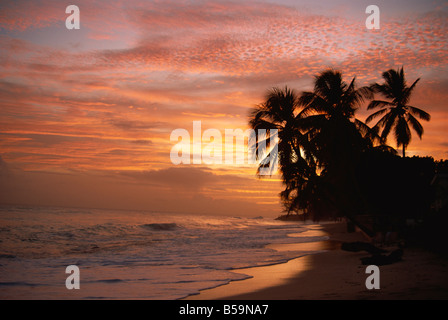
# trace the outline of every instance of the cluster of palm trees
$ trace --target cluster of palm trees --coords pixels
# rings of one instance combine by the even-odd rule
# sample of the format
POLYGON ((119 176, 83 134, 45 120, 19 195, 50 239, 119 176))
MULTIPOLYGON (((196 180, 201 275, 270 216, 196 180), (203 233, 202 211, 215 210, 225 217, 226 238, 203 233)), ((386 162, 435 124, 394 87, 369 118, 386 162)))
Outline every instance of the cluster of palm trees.
POLYGON ((349 83, 344 81, 341 71, 328 69, 317 75, 314 80, 314 91, 299 93, 286 87, 281 89, 275 88, 269 91, 264 102, 251 111, 249 123, 254 130, 267 129, 269 138, 269 129, 278 129, 278 164, 285 188, 280 195, 287 212, 298 212, 317 218, 332 209, 337 210, 339 214, 349 217, 364 209, 363 204, 363 196, 358 185, 357 165, 363 155, 369 152, 381 152, 396 153, 395 149, 387 145, 387 139, 392 132, 398 148, 402 147, 402 156, 405 157, 405 151, 411 140, 411 127, 421 139, 423 132, 423 128, 418 119, 429 121, 431 116, 419 108, 409 105, 410 98, 419 78, 408 87, 403 68, 396 70, 391 69, 383 73, 383 83, 357 88, 354 77, 349 83), (363 122, 356 118, 356 112, 368 102, 367 110, 378 109, 363 122), (371 127, 367 124, 378 118, 377 124, 371 127), (375 96, 380 96, 386 100, 375 100, 375 96))

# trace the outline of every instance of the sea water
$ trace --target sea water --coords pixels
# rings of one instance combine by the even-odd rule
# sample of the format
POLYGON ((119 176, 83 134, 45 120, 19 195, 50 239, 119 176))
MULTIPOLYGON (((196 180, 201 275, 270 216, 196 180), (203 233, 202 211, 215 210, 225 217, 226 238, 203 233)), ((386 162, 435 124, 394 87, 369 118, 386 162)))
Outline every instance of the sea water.
POLYGON ((241 217, 105 210, 93 209, 4 206, 0 208, 0 299, 148 299, 173 300, 196 294, 201 290, 216 287, 237 280, 243 280, 249 277, 236 269, 282 263, 294 258, 313 253, 304 251, 278 251, 265 247, 269 244, 306 242, 324 240, 326 237, 308 237, 299 235, 307 230, 307 225, 299 222, 284 222, 262 217, 241 217), (79 268, 80 290, 66 288, 67 273, 65 268, 72 264, 79 268))

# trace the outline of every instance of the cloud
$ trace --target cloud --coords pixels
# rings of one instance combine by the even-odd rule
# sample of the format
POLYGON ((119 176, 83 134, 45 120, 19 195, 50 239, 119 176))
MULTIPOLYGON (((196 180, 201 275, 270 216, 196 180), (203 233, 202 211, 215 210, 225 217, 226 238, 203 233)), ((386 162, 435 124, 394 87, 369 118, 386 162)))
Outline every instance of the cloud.
POLYGON ((214 174, 210 168, 192 166, 188 167, 170 167, 158 170, 136 171, 123 171, 120 173, 122 176, 134 179, 139 183, 149 183, 155 185, 159 185, 166 186, 178 191, 181 190, 187 193, 194 193, 202 190, 206 187, 216 186, 217 185, 237 184, 244 183, 245 179, 230 175, 223 174, 219 175, 214 174))
POLYGON ((151 69, 222 74, 232 76, 250 76, 261 73, 265 75, 293 74, 297 76, 312 75, 327 65, 339 65, 353 73, 372 75, 372 65, 386 68, 398 64, 413 64, 420 68, 441 64, 441 57, 446 30, 446 13, 440 12, 427 14, 403 20, 388 19, 380 32, 370 32, 359 20, 317 14, 303 13, 293 8, 281 5, 248 2, 242 3, 214 2, 186 4, 162 3, 153 4, 136 12, 133 22, 141 31, 141 37, 135 46, 126 49, 98 52, 98 59, 110 64, 128 66, 139 64, 151 69))
POLYGON ((148 130, 150 129, 159 127, 164 125, 166 123, 162 122, 156 122, 152 123, 144 121, 133 120, 119 119, 112 119, 108 121, 107 122, 118 128, 126 131, 141 130, 148 130))
MULTIPOLYGON (((0 178, 0 204, 16 204, 66 206, 158 211, 162 213, 167 212, 225 215, 264 216, 275 217, 279 208, 278 202, 270 205, 262 204, 257 204, 257 198, 229 196, 229 189, 214 188, 214 192, 207 192, 207 186, 217 186, 223 180, 226 184, 246 182, 250 180, 236 178, 232 175, 220 177, 203 168, 189 168, 173 170, 150 170, 139 174, 135 172, 120 173, 108 172, 80 172, 64 173, 15 170, 14 175, 0 178), (166 183, 165 179, 171 180, 171 184, 166 183)), ((271 190, 271 196, 277 199, 276 190, 271 190)))
POLYGON ((151 145, 153 142, 149 140, 134 140, 130 142, 136 144, 141 145, 151 145))
POLYGON ((8 165, 7 164, 3 159, 1 155, 0 156, 0 176, 5 176, 10 174, 10 170, 8 165))
POLYGON ((20 0, 18 1, 2 1, 0 5, 0 27, 6 29, 23 31, 29 28, 41 28, 49 26, 58 21, 65 21, 65 16, 61 13, 65 13, 65 7, 61 10, 61 4, 56 1, 42 1, 20 0))
MULTIPOLYGON (((178 128, 191 129, 193 120, 203 120, 203 128, 246 128, 248 109, 263 101, 265 91, 271 87, 287 85, 299 91, 311 89, 313 76, 328 66, 341 69, 348 80, 356 76, 359 86, 381 80, 382 71, 404 65, 409 80, 422 77, 410 102, 433 114, 432 122, 425 123, 425 134, 422 141, 414 139, 410 148, 417 153, 446 155, 446 107, 448 84, 446 76, 448 17, 445 9, 422 11, 413 11, 414 3, 407 5, 408 16, 399 12, 400 4, 381 3, 383 18, 380 30, 373 32, 365 29, 363 11, 349 1, 305 5, 290 1, 240 1, 76 1, 81 11, 81 30, 76 35, 65 30, 65 4, 52 0, 42 1, 3 1, 0 5, 0 53, 2 78, 0 82, 0 148, 10 167, 18 167, 24 170, 47 172, 41 176, 55 185, 61 181, 72 181, 80 191, 98 178, 97 188, 117 192, 106 180, 124 184, 139 195, 135 201, 143 207, 145 192, 152 192, 151 202, 161 204, 174 189, 183 197, 182 203, 192 205, 191 197, 194 192, 205 202, 217 207, 219 201, 242 199, 249 196, 256 202, 277 194, 253 178, 255 170, 244 168, 231 168, 225 172, 216 168, 172 167, 169 158, 171 130, 178 128), (70 175, 51 176, 48 172, 76 172, 86 174, 78 180, 70 175)), ((130 191, 123 191, 123 197, 135 198, 130 191)), ((85 196, 86 203, 95 203, 94 197, 85 196)), ((39 190, 35 181, 32 190, 39 190)), ((50 202, 51 195, 42 195, 50 202)))

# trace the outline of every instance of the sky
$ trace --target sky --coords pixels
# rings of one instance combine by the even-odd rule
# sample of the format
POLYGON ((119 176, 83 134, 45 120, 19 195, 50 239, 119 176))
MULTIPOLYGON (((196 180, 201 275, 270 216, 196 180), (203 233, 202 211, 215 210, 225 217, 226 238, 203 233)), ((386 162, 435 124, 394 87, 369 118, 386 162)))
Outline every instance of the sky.
MULTIPOLYGON (((201 121, 201 130, 214 129, 224 134, 226 129, 248 129, 248 110, 261 103, 268 89, 287 86, 299 92, 311 90, 314 76, 329 67, 342 71, 346 82, 356 77, 358 87, 380 81, 383 71, 404 67, 408 84, 421 77, 410 103, 431 113, 431 121, 422 123, 425 130, 422 141, 414 134, 406 155, 433 156, 436 160, 448 158, 448 1, 414 0, 374 1, 380 10, 380 30, 367 29, 365 23, 370 14, 365 11, 372 1, 304 1, 298 0, 266 1, 149 1, 137 0, 115 1, 93 1, 75 0, 71 2, 41 0, 37 1, 1 1, 0 10, 0 204, 85 207, 191 213, 260 216, 278 216, 282 210, 278 194, 282 189, 279 176, 258 179, 255 165, 221 164, 172 164, 170 151, 176 143, 170 139, 173 130, 181 128, 193 134, 193 121, 201 121), (68 29, 66 8, 70 3, 79 7, 80 29, 68 29)), ((365 107, 358 110, 357 117, 363 121, 369 114, 365 107)))

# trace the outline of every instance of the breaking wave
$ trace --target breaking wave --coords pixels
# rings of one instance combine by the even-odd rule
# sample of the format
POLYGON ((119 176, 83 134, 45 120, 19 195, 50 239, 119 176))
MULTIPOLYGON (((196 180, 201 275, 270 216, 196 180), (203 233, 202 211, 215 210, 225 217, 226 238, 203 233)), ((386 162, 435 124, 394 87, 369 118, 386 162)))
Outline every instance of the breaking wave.
POLYGON ((146 224, 142 225, 142 227, 155 231, 172 231, 177 229, 180 227, 175 223, 149 223, 151 224, 146 224))

